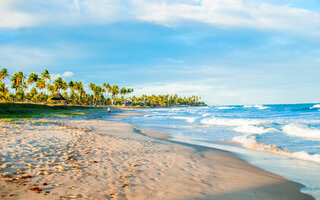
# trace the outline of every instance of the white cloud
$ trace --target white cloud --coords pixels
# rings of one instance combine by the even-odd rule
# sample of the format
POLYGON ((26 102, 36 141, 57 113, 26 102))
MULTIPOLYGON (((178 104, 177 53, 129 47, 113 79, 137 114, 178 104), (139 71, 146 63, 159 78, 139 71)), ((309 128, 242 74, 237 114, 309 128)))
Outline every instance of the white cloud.
POLYGON ((57 74, 51 74, 51 79, 54 80, 58 78, 58 77, 62 77, 63 76, 59 73, 57 74))
POLYGON ((139 19, 172 26, 183 23, 186 21, 194 21, 201 22, 218 26, 241 27, 249 27, 261 29, 294 30, 307 28, 312 29, 316 27, 319 28, 320 22, 320 18, 319 14, 305 9, 295 8, 286 5, 278 6, 265 3, 258 1, 247 1, 246 3, 242 0, 203 0, 198 2, 198 4, 190 3, 177 3, 173 1, 154 1, 136 0, 137 6, 136 14, 139 19))
POLYGON ((316 33, 319 33, 320 19, 319 13, 314 12, 306 9, 292 7, 291 5, 274 5, 261 1, 245 0, 141 0, 133 0, 129 1, 113 0, 53 0, 46 3, 42 3, 37 0, 33 0, 26 2, 15 0, 0 0, 0 28, 11 28, 40 25, 50 24, 71 26, 85 24, 101 24, 124 20, 141 20, 171 26, 181 25, 191 21, 205 23, 215 26, 232 27, 246 27, 262 29, 289 30, 299 30, 307 32, 311 30, 316 33))
POLYGON ((67 71, 63 73, 62 76, 65 77, 70 77, 74 75, 74 73, 69 71, 67 71))
POLYGON ((59 77, 63 78, 67 78, 73 76, 74 74, 74 73, 69 71, 65 71, 63 74, 57 73, 59 74, 52 74, 51 76, 52 80, 54 80, 58 78, 59 77))
POLYGON ((15 9, 14 10, 14 6, 17 1, 15 0, 0 0, 0 28, 14 28, 25 27, 34 26, 37 20, 34 17, 32 13, 28 13, 19 11, 15 9))

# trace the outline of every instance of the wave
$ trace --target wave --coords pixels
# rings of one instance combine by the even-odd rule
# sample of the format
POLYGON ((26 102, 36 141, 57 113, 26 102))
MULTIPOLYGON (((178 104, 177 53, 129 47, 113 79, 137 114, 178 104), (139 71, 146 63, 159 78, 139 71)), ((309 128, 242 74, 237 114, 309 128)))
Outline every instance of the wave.
POLYGON ((300 137, 310 139, 315 139, 319 140, 320 138, 320 129, 313 128, 309 128, 309 127, 298 124, 292 123, 287 125, 286 125, 282 127, 283 132, 286 134, 290 136, 300 137))
POLYGON ((200 116, 205 117, 211 115, 210 113, 205 113, 200 116))
POLYGON ((257 142, 256 140, 256 136, 254 135, 248 135, 246 136, 238 136, 233 138, 233 141, 237 142, 241 144, 245 147, 252 150, 261 151, 265 151, 281 155, 287 157, 295 158, 297 159, 310 161, 320 163, 320 154, 310 154, 304 151, 295 152, 291 152, 278 146, 274 145, 270 145, 262 143, 257 142))
POLYGON ((320 108, 320 104, 315 104, 317 105, 313 105, 312 107, 309 108, 312 109, 319 109, 320 108))
POLYGON ((227 109, 233 109, 237 107, 233 107, 221 106, 222 107, 218 107, 216 108, 220 110, 227 109))
POLYGON ((270 108, 271 107, 260 105, 245 105, 242 107, 247 108, 251 108, 264 109, 270 108))
POLYGON ((215 117, 211 118, 203 119, 200 121, 202 124, 213 125, 230 126, 234 126, 251 125, 258 125, 262 123, 263 123, 263 121, 256 119, 244 119, 226 118, 220 118, 215 117))
POLYGON ((275 132, 278 130, 274 128, 266 128, 258 126, 254 126, 246 124, 245 125, 239 126, 234 128, 233 130, 237 132, 243 133, 256 134, 267 133, 271 132, 275 132))
POLYGON ((190 123, 191 123, 195 122, 196 118, 194 117, 187 117, 179 116, 175 116, 170 118, 177 119, 182 119, 190 123))

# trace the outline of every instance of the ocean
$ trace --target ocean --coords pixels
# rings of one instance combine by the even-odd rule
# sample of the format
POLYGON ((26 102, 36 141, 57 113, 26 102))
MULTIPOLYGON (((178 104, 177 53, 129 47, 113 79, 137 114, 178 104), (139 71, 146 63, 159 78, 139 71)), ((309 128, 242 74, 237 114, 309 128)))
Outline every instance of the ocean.
POLYGON ((142 128, 169 133, 171 136, 171 140, 206 146, 230 151, 251 164, 266 170, 280 175, 288 179, 306 185, 301 191, 313 195, 316 199, 320 199, 320 104, 280 104, 278 105, 246 105, 224 106, 190 107, 157 108, 143 109, 136 109, 136 111, 145 113, 145 115, 124 119, 125 122, 133 123, 142 128))

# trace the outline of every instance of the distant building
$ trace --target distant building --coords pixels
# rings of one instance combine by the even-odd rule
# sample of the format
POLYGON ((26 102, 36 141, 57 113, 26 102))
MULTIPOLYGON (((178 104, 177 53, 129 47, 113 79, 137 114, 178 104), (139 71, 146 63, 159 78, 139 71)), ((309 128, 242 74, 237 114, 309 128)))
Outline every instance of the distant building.
POLYGON ((129 99, 125 100, 124 101, 123 99, 122 104, 126 106, 131 106, 132 105, 132 101, 129 99))
POLYGON ((58 100, 65 101, 66 100, 60 93, 56 93, 51 99, 52 100, 58 100))

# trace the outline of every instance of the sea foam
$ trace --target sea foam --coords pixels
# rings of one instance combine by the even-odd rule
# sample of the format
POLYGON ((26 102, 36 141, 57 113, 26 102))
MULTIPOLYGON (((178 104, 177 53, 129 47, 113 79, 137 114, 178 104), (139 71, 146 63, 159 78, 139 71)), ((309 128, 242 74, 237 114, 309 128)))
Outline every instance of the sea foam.
POLYGON ((187 117, 179 116, 175 116, 170 118, 177 119, 181 119, 187 121, 188 123, 192 123, 195 122, 196 118, 194 117, 187 117))
POLYGON ((317 104, 311 107, 309 108, 312 109, 319 109, 320 108, 320 104, 317 104))
POLYGON ((299 124, 292 123, 287 125, 286 125, 282 127, 283 132, 288 135, 291 136, 300 137, 309 139, 313 139, 320 140, 320 129, 312 128, 310 128, 306 126, 299 124))
POLYGON ((214 118, 210 118, 202 119, 201 122, 202 124, 213 125, 230 126, 234 126, 251 125, 258 125, 264 122, 262 120, 254 119, 244 119, 228 118, 224 118, 212 117, 214 118))
POLYGON ((228 109, 234 109, 236 107, 232 107, 222 106, 221 107, 217 107, 217 109, 221 110, 228 109))
POLYGON ((266 128, 259 126, 255 126, 247 124, 239 126, 238 126, 233 129, 234 131, 242 133, 257 134, 272 132, 274 132, 278 130, 274 128, 266 128))
POLYGON ((266 106, 260 105, 245 105, 242 107, 247 108, 255 108, 263 110, 264 109, 271 108, 266 106))
POLYGON ((245 135, 243 136, 238 136, 233 138, 233 141, 237 142, 241 144, 245 147, 252 150, 261 151, 265 151, 281 155, 287 157, 295 158, 297 159, 310 161, 320 163, 320 154, 310 154, 304 151, 295 152, 291 152, 287 150, 275 145, 271 145, 257 142, 256 137, 256 135, 245 135))

